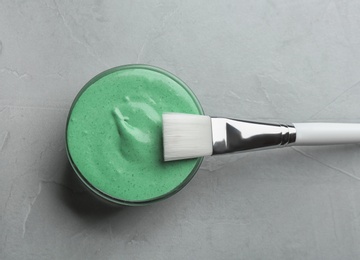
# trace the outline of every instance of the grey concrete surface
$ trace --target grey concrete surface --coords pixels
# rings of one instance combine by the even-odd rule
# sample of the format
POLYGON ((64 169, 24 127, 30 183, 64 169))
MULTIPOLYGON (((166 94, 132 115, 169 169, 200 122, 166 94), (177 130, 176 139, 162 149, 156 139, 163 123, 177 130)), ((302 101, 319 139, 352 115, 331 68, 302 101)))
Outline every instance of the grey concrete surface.
POLYGON ((181 192, 166 200, 149 206, 137 208, 111 208, 94 199, 77 182, 66 158, 64 139, 65 122, 72 100, 83 85, 96 74, 108 68, 128 63, 143 63, 158 66, 170 71, 185 81, 198 96, 207 114, 277 122, 304 122, 317 121, 360 122, 360 1, 299 0, 219 1, 118 1, 0 0, 0 259, 360 259, 360 145, 312 148, 292 148, 208 158, 196 176, 181 192))

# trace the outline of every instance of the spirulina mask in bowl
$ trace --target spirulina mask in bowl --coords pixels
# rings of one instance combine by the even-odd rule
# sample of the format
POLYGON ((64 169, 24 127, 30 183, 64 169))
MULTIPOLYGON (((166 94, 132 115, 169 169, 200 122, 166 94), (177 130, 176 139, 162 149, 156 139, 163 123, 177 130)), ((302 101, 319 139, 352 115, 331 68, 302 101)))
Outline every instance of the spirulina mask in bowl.
POLYGON ((162 137, 162 112, 173 112, 197 114, 204 114, 199 102, 186 84, 170 73, 158 68, 146 65, 126 65, 107 70, 96 76, 85 85, 75 99, 69 113, 66 131, 66 140, 68 157, 78 177, 90 190, 105 200, 122 205, 142 205, 166 198, 174 194, 186 185, 194 175, 200 166, 202 158, 170 162, 163 162, 162 137))

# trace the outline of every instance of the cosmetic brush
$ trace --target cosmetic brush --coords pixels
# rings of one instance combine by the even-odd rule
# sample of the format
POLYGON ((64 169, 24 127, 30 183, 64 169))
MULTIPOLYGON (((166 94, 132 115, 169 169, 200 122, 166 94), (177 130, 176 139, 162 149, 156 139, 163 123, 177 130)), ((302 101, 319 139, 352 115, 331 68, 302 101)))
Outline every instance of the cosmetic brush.
POLYGON ((162 115, 163 123, 163 135, 164 157, 164 161, 170 161, 237 152, 292 146, 313 146, 322 145, 353 144, 360 143, 360 124, 356 123, 304 123, 282 124, 256 122, 226 118, 211 117, 204 115, 199 115, 175 113, 166 113, 162 115))

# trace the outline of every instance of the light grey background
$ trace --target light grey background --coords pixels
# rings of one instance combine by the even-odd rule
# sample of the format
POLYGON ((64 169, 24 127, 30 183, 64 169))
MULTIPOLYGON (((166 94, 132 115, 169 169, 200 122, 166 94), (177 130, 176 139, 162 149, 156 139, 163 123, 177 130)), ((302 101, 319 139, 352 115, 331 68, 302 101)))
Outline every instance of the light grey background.
POLYGON ((360 1, 304 1, 300 0, 236 1, 108 1, 0 0, 0 259, 360 259, 360 146, 355 145, 321 148, 291 148, 234 155, 206 159, 201 169, 187 187, 171 198, 147 207, 114 209, 94 200, 77 182, 66 158, 64 139, 65 122, 72 100, 83 85, 96 74, 111 67, 132 63, 144 63, 159 66, 177 75, 191 87, 200 100, 207 114, 277 122, 329 121, 360 122, 360 1))

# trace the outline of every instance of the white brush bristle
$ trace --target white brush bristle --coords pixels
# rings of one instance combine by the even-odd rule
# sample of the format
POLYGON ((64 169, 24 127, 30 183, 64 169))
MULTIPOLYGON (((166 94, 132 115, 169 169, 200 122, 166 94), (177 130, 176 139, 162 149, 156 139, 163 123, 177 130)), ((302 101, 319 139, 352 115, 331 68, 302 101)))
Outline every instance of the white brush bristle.
POLYGON ((163 134, 164 156, 164 161, 169 161, 201 157, 211 155, 213 151, 212 142, 212 137, 211 118, 208 116, 188 114, 172 113, 167 113, 162 115, 163 121, 163 134))

